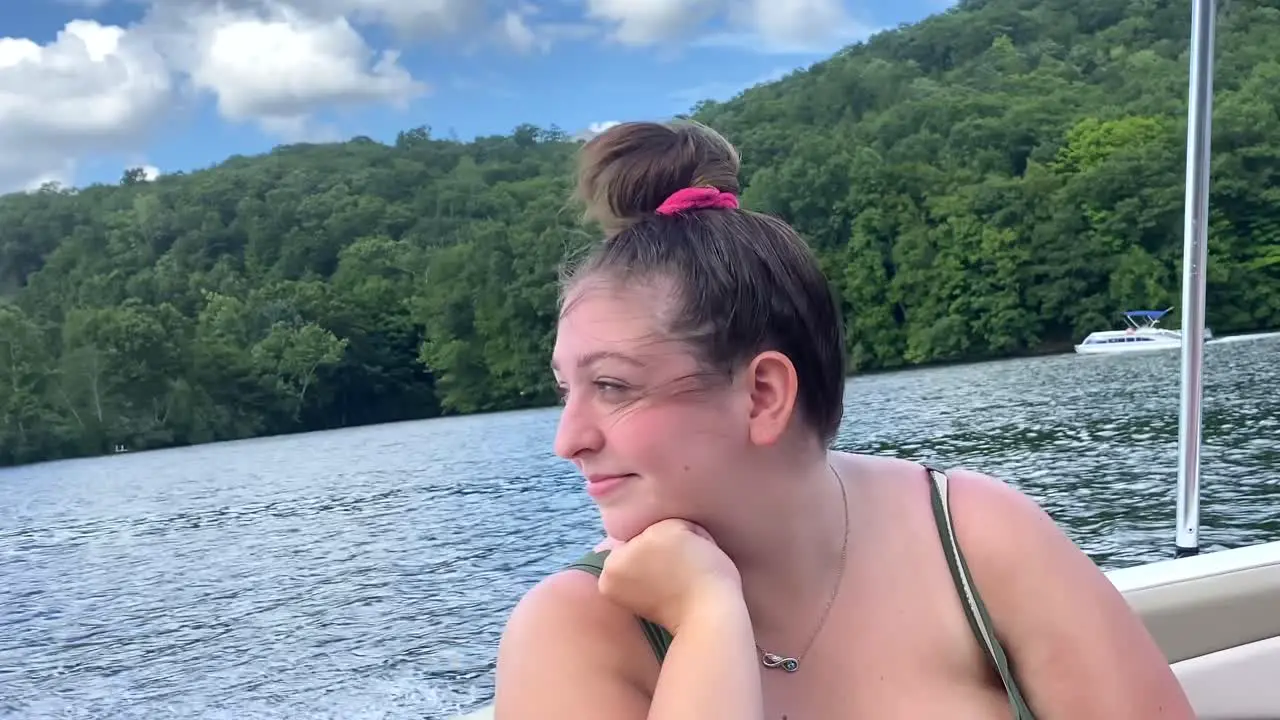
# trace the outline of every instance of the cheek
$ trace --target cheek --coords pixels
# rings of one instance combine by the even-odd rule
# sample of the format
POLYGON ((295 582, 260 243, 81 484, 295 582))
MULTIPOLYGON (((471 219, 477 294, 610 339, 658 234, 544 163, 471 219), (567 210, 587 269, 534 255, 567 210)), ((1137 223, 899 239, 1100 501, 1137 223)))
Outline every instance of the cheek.
POLYGON ((660 408, 643 408, 629 411, 619 418, 615 424, 607 431, 607 444, 614 453, 626 456, 628 460, 647 466, 652 466, 655 460, 659 460, 668 454, 674 445, 679 431, 673 424, 678 418, 660 408))
POLYGON ((637 411, 619 422, 609 438, 616 451, 627 456, 639 472, 659 475, 664 481, 695 480, 702 475, 724 465, 727 458, 740 452, 743 444, 734 442, 734 438, 746 432, 736 432, 730 418, 707 407, 697 408, 666 406, 637 411))

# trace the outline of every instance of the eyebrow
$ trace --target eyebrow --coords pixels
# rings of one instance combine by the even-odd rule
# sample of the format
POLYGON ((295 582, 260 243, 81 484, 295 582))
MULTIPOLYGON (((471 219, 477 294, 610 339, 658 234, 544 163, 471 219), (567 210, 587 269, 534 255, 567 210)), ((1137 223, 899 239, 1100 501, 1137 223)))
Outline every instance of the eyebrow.
MULTIPOLYGON (((634 367, 644 367, 644 363, 638 359, 632 356, 613 351, 597 351, 581 356, 578 360, 576 364, 578 368, 583 368, 597 363, 603 360, 609 359, 621 361, 634 367)), ((560 369, 554 358, 551 363, 551 369, 558 372, 560 369)))

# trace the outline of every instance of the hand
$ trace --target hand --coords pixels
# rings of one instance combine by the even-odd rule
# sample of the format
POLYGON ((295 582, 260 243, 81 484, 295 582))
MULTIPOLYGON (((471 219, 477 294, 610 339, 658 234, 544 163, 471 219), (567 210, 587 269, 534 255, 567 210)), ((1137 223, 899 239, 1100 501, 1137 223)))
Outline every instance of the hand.
POLYGON ((631 540, 624 542, 614 540, 600 578, 599 588, 605 597, 644 618, 661 625, 673 633, 691 616, 719 603, 743 602, 740 576, 736 567, 705 529, 693 523, 677 519, 667 519, 650 526, 631 540))

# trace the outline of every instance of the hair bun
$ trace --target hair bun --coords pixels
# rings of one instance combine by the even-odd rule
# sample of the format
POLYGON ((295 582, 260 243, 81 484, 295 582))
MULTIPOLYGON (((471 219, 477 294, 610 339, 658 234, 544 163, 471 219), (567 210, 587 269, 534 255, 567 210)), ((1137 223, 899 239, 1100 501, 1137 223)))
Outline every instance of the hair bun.
POLYGON ((740 191, 738 176, 740 161, 738 152, 723 136, 705 125, 688 119, 670 123, 632 122, 615 125, 586 143, 580 154, 576 196, 586 205, 586 217, 599 223, 609 236, 615 235, 640 220, 653 214, 674 193, 693 186, 706 186, 737 195, 740 191))

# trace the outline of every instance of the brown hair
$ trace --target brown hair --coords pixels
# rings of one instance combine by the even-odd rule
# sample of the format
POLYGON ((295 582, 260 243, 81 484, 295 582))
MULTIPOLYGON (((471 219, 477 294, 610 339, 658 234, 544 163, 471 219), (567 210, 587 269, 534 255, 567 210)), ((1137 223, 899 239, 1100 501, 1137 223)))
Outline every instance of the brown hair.
POLYGON ((662 216, 654 212, 671 194, 688 187, 707 186, 738 195, 740 158, 734 147, 716 131, 690 120, 670 123, 636 122, 619 124, 590 140, 581 151, 576 195, 586 206, 586 217, 599 223, 608 236, 566 279, 566 285, 584 277, 601 275, 620 281, 659 277, 674 281, 678 292, 671 332, 688 340, 701 359, 716 371, 730 373, 762 351, 773 350, 786 354, 796 368, 799 385, 798 412, 830 444, 842 419, 845 364, 843 325, 835 296, 806 243, 786 223, 767 215, 740 209, 703 209, 662 216))

